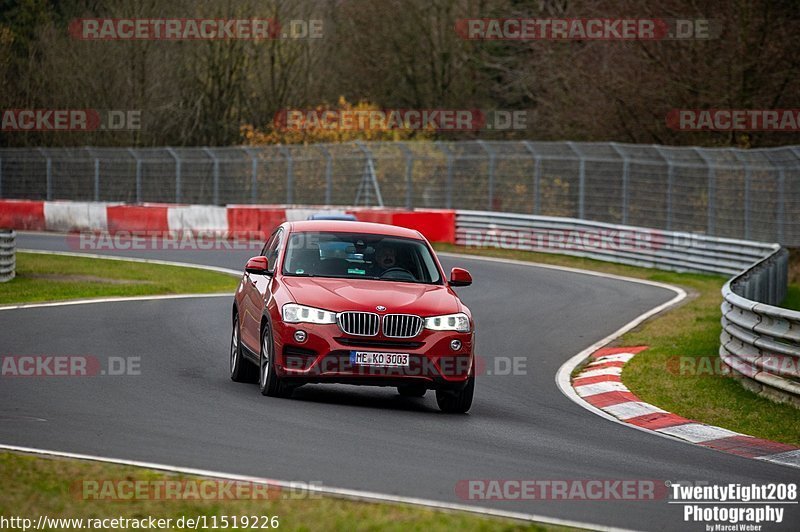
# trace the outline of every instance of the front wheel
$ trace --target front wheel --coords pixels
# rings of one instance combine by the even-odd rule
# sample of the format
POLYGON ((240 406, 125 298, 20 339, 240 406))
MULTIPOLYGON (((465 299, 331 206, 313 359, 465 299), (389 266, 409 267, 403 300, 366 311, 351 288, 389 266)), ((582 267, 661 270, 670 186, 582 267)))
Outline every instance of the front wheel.
POLYGON ((259 360, 259 388, 262 395, 273 397, 287 397, 291 395, 292 390, 282 382, 275 369, 274 360, 274 349, 271 332, 271 328, 268 324, 262 332, 261 339, 261 346, 259 360))
POLYGON ((466 413, 471 407, 474 393, 475 377, 473 374, 467 382, 466 386, 461 390, 457 392, 442 390, 437 390, 436 395, 437 403, 441 411, 448 413, 466 413))
POLYGON ((232 334, 230 350, 230 377, 235 382, 255 382, 257 378, 256 367, 243 357, 240 335, 240 328, 238 315, 236 315, 233 321, 232 334))

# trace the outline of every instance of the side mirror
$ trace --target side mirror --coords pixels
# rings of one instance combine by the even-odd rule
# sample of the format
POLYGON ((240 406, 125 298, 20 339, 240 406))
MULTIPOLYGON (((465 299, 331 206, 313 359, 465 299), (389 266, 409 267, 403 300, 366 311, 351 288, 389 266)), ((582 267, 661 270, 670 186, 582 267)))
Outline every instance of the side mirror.
POLYGON ((245 271, 249 273, 257 274, 262 275, 269 275, 268 266, 268 261, 267 257, 263 256, 256 256, 249 259, 246 264, 245 271))
POLYGON ((452 286, 468 286, 472 284, 472 278, 470 274, 466 269, 458 268, 452 268, 450 276, 450 280, 449 284, 452 286))

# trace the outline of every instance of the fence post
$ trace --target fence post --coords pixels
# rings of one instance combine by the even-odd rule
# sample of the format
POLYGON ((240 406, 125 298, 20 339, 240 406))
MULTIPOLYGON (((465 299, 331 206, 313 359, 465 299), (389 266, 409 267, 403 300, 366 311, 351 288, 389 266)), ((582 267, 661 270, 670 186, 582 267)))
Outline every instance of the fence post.
POLYGON ((452 209, 453 201, 452 202, 453 188, 453 174, 454 166, 453 168, 454 158, 452 152, 447 146, 440 141, 436 141, 435 144, 440 150, 444 152, 447 158, 447 170, 445 186, 445 192, 446 196, 445 201, 445 205, 447 209, 452 209))
POLYGON ((93 196, 95 202, 99 201, 100 193, 100 181, 99 170, 100 168, 99 159, 93 152, 92 147, 84 147, 85 151, 93 158, 94 166, 93 196))
POLYGON ((747 161, 739 150, 735 148, 730 148, 730 150, 743 167, 744 171, 744 189, 743 193, 744 213, 744 239, 748 241, 751 237, 750 206, 751 200, 751 168, 747 161))
POLYGON ((376 195, 377 203, 379 207, 383 207, 384 205, 380 189, 375 170, 372 153, 364 144, 362 141, 355 141, 356 146, 362 151, 366 159, 364 171, 361 182, 358 189, 355 203, 358 205, 362 192, 366 196, 365 205, 369 205, 370 201, 368 191, 371 184, 376 195))
POLYGON ((322 144, 318 144, 317 146, 323 153, 326 159, 325 176, 326 187, 325 192, 325 205, 331 205, 332 197, 332 188, 333 184, 332 179, 332 156, 327 148, 322 144))
POLYGON ((540 185, 541 177, 541 156, 538 154, 530 141, 522 141, 528 151, 534 158, 533 192, 534 196, 533 209, 533 214, 536 215, 541 212, 540 185))
POLYGON ((286 170, 286 203, 289 205, 293 204, 293 198, 294 194, 293 187, 294 182, 293 169, 293 159, 289 149, 285 146, 281 146, 280 149, 286 160, 287 167, 286 170))
POLYGON ((621 223, 624 225, 628 225, 629 197, 629 172, 630 162, 627 153, 620 148, 616 142, 610 142, 611 146, 623 160, 622 189, 622 219, 621 223))
POLYGON ((566 143, 579 158, 579 181, 578 216, 579 219, 585 219, 585 158, 583 154, 574 142, 570 141, 566 143))
POLYGON ((252 148, 246 147, 242 147, 242 149, 246 154, 250 156, 251 160, 251 195, 250 200, 251 204, 255 204, 257 201, 257 183, 258 161, 257 157, 252 148))
POLYGON ((666 210, 666 230, 671 231, 673 223, 673 209, 672 204, 674 173, 674 165, 671 159, 663 149, 661 146, 656 145, 652 145, 653 147, 659 154, 665 162, 667 166, 667 187, 666 210))
POLYGON ((490 148, 486 142, 482 140, 477 140, 478 144, 486 151, 489 157, 488 164, 488 206, 487 210, 494 211, 494 197, 495 175, 496 154, 494 150, 490 148))
POLYGON ((404 142, 400 142, 398 145, 406 155, 406 166, 405 175, 406 187, 405 208, 409 210, 413 209, 413 168, 414 160, 412 152, 404 142))
POLYGON ((212 203, 215 205, 219 205, 219 191, 220 171, 220 167, 218 157, 212 152, 210 148, 204 146, 203 150, 208 156, 212 158, 213 164, 213 173, 212 196, 212 203))
POLYGON ((127 152, 128 151, 134 159, 136 163, 136 170, 135 189, 136 203, 141 203, 142 185, 142 172, 141 161, 138 156, 138 155, 132 148, 128 148, 127 152))
POLYGON ((707 168, 707 234, 712 236, 715 235, 715 196, 716 192, 715 181, 715 168, 706 154, 699 148, 693 148, 693 150, 701 158, 702 158, 707 168))
POLYGON ((48 201, 52 200, 53 185, 52 170, 52 161, 50 156, 41 147, 37 150, 46 158, 46 198, 48 201))
POLYGON ((182 170, 181 165, 181 160, 179 156, 175 150, 171 147, 167 147, 166 149, 175 160, 175 203, 181 203, 182 191, 181 187, 182 183, 182 178, 181 174, 182 170))

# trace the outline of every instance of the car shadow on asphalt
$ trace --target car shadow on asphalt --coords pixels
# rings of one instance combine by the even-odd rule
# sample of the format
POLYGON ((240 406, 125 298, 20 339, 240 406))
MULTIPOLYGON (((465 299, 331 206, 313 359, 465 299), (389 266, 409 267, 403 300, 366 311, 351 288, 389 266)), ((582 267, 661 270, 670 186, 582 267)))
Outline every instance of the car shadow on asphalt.
POLYGON ((396 393, 393 388, 374 388, 355 386, 325 384, 321 385, 307 384, 294 391, 291 401, 300 401, 386 410, 399 410, 411 412, 432 413, 438 413, 440 409, 436 406, 434 392, 429 390, 424 398, 411 398, 403 397, 396 393))

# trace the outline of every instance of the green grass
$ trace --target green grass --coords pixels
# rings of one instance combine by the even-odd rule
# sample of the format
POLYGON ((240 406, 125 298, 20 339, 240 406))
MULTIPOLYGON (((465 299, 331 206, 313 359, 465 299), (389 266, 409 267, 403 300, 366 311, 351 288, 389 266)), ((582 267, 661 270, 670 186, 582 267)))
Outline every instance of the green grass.
MULTIPOLYGON (((643 400, 685 417, 754 436, 800 446, 800 410, 784 404, 776 404, 745 389, 733 378, 716 375, 683 375, 676 369, 682 357, 706 357, 703 361, 716 361, 719 346, 721 289, 726 277, 695 274, 680 274, 574 257, 512 250, 478 249, 447 245, 436 245, 438 250, 537 262, 591 270, 662 282, 683 287, 690 295, 682 304, 646 322, 616 341, 615 345, 630 346, 644 345, 651 346, 625 366, 622 376, 624 383, 643 400)), ((792 285, 787 302, 797 304, 800 297, 800 287, 792 285)))
POLYGON ((232 276, 208 270, 135 262, 19 252, 16 257, 17 273, 13 280, 0 284, 0 304, 39 302, 101 297, 158 295, 192 293, 233 292, 237 285, 237 279, 232 276))
POLYGON ((199 477, 172 475, 151 470, 94 462, 40 457, 4 452, 0 456, 0 478, 3 488, 0 498, 0 515, 29 517, 35 520, 40 516, 74 518, 148 517, 177 519, 181 517, 214 516, 279 516, 279 530, 297 531, 318 530, 349 531, 366 531, 370 530, 444 532, 454 530, 499 531, 522 531, 567 530, 562 528, 488 517, 462 512, 448 512, 407 505, 363 502, 302 493, 295 490, 290 497, 280 492, 266 500, 243 499, 239 500, 155 500, 144 497, 133 500, 114 501, 106 500, 84 500, 81 490, 82 481, 119 481, 203 480, 199 477))
POLYGON ((800 310, 800 286, 794 285, 790 285, 788 288, 787 294, 780 306, 784 308, 795 310, 800 310))

